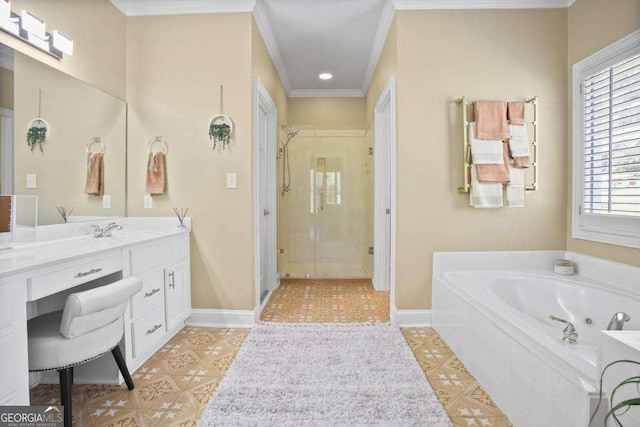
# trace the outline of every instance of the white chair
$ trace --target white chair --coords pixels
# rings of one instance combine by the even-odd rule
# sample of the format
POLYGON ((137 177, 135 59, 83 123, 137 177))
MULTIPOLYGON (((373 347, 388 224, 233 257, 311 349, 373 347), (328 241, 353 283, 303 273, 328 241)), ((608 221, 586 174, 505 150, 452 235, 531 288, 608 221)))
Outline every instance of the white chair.
POLYGON ((124 313, 130 298, 142 289, 142 283, 135 277, 130 277, 111 284, 69 295, 63 311, 57 311, 33 318, 28 323, 28 337, 29 371, 36 372, 58 370, 60 379, 61 402, 64 408, 64 426, 71 426, 72 415, 71 400, 71 387, 73 383, 73 367, 97 358, 111 351, 130 391, 134 385, 119 347, 124 331, 124 313))

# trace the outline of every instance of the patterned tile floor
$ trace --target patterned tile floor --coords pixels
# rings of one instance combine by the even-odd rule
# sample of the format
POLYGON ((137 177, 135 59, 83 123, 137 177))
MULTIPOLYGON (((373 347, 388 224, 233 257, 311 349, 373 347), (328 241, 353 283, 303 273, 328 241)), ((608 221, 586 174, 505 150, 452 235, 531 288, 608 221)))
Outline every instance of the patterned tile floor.
MULTIPOLYGON (((101 426, 122 427, 149 426, 195 426, 202 412, 237 353, 250 329, 222 329, 185 327, 132 375, 136 387, 130 393, 125 386, 89 385, 73 385, 73 416, 75 425, 85 427, 101 426)), ((31 390, 31 405, 59 404, 59 389, 57 385, 40 385, 31 390)))
POLYGON ((303 322, 324 323, 333 322, 342 323, 365 322, 389 322, 389 292, 379 292, 374 289, 370 280, 351 279, 347 280, 284 280, 278 288, 274 291, 262 312, 261 320, 272 322, 303 322))
MULTIPOLYGON (((149 426, 194 426, 246 337, 249 329, 223 329, 186 327, 149 359, 133 376, 137 388, 130 392, 123 386, 73 385, 74 421, 75 426, 99 426, 122 427, 149 426)), ((262 320, 278 322, 385 322, 389 320, 389 292, 375 292, 369 281, 302 281, 283 283, 273 294, 263 311, 262 320)), ((404 328, 402 332, 442 405, 455 425, 460 427, 477 426, 507 427, 512 425, 487 394, 434 330, 430 328, 404 328)), ((31 391, 31 404, 36 405, 59 404, 59 388, 54 385, 39 385, 31 391)))

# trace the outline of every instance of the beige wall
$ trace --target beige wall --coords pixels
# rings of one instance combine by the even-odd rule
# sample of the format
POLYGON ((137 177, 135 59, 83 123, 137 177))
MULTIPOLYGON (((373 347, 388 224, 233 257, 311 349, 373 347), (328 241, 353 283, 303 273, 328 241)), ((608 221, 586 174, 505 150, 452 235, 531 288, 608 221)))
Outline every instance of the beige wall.
POLYGON ((287 105, 288 109, 287 119, 289 124, 296 125, 312 125, 327 129, 364 129, 366 124, 366 99, 363 97, 359 98, 289 98, 287 105))
MULTIPOLYGON (((569 105, 572 106, 571 79, 572 68, 574 64, 632 32, 640 29, 640 2, 625 0, 578 0, 568 9, 568 51, 569 105)), ((568 147, 569 157, 569 165, 567 173, 567 192, 569 201, 567 215, 567 249, 574 251, 633 265, 640 266, 640 250, 576 239, 571 238, 572 220, 571 216, 572 184, 571 152, 572 130, 572 115, 570 106, 568 119, 569 131, 568 147)))
POLYGON ((442 251, 529 250, 560 249, 565 248, 566 220, 566 194, 563 182, 566 178, 567 103, 566 58, 566 9, 548 10, 500 10, 402 11, 397 13, 398 175, 396 305, 399 309, 428 309, 431 305, 432 253, 442 251), (477 210, 470 208, 468 195, 457 195, 456 189, 462 182, 462 148, 461 111, 453 101, 464 94, 469 99, 494 99, 517 100, 538 94, 540 98, 541 131, 540 192, 526 195, 526 207, 522 209, 477 210))
POLYGON ((126 17, 108 0, 13 0, 11 6, 13 11, 17 13, 23 9, 28 10, 46 22, 48 31, 60 30, 74 39, 74 56, 64 56, 63 60, 58 60, 5 33, 0 32, 0 42, 51 66, 121 98, 125 98, 125 61, 126 17))
POLYGON ((167 16, 132 18, 128 21, 127 56, 127 89, 129 105, 128 206, 129 215, 173 216, 172 207, 189 207, 189 214, 193 219, 193 232, 191 242, 192 301, 195 308, 253 309, 254 303, 252 192, 252 81, 252 17, 250 13, 234 14, 167 16), (164 196, 154 196, 154 209, 143 210, 147 142, 155 135, 163 135, 168 144, 167 169, 168 190, 164 196), (231 149, 214 151, 208 138, 208 124, 211 117, 219 113, 219 85, 224 85, 224 112, 233 119, 235 127, 231 149), (238 189, 226 189, 227 172, 237 172, 238 189))
POLYGON ((13 111, 14 97, 14 73, 10 70, 0 67, 0 107, 8 109, 13 111))

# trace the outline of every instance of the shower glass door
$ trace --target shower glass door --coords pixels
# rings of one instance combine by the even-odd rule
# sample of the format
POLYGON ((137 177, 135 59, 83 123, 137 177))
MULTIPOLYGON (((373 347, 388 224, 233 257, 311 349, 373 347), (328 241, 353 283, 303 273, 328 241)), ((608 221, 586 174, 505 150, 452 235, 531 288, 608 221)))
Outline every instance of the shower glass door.
POLYGON ((289 190, 281 196, 280 221, 280 272, 282 276, 320 278, 371 277, 369 246, 372 238, 372 227, 369 210, 372 203, 372 178, 367 140, 363 130, 323 130, 300 126, 291 126, 301 132, 289 142, 288 153, 291 180, 289 190))

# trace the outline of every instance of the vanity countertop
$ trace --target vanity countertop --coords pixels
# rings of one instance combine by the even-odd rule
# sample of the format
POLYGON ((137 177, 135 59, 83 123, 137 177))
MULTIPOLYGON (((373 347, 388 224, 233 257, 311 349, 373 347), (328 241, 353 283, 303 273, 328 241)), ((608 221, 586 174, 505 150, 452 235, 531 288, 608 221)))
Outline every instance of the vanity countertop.
POLYGON ((111 251, 115 251, 131 246, 190 232, 190 228, 166 227, 155 227, 145 230, 129 229, 125 226, 124 230, 114 230, 111 237, 94 238, 91 234, 18 245, 0 251, 0 278, 24 272, 36 268, 46 267, 50 265, 83 257, 97 255, 111 251))

